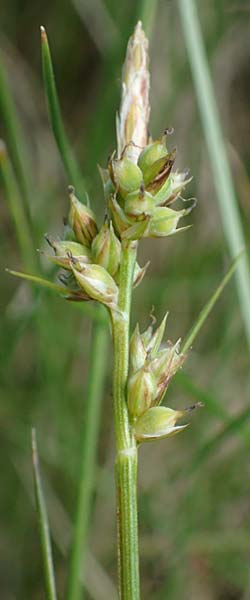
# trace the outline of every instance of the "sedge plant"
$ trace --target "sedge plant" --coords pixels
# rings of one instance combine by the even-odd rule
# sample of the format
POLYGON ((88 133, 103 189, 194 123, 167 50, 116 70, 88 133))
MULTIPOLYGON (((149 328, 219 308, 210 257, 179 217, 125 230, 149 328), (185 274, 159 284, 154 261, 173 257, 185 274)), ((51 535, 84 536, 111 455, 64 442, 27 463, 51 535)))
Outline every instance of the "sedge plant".
MULTIPOLYGON (((195 205, 194 200, 184 201, 182 195, 189 181, 187 173, 174 170, 176 151, 168 148, 168 129, 156 141, 150 137, 148 131, 150 112, 149 94, 150 82, 148 63, 148 41, 139 21, 128 43, 122 75, 122 91, 120 108, 116 119, 117 145, 105 168, 100 168, 104 192, 104 209, 103 222, 99 225, 92 209, 80 201, 73 185, 69 187, 69 212, 61 240, 46 236, 49 248, 48 260, 58 267, 58 282, 46 280, 35 274, 11 273, 54 290, 70 302, 94 302, 107 308, 110 321, 114 351, 113 392, 114 423, 116 439, 115 473, 117 514, 118 577, 119 597, 123 600, 139 600, 140 592, 138 533, 137 478, 138 447, 143 443, 165 439, 184 431, 188 425, 182 422, 200 403, 184 409, 173 409, 162 405, 169 384, 186 359, 188 351, 203 323, 233 272, 236 264, 232 265, 219 287, 199 315, 197 320, 182 345, 181 341, 163 343, 167 314, 157 328, 153 320, 143 333, 137 324, 131 336, 130 331, 131 302, 133 289, 142 282, 148 265, 140 267, 136 257, 141 239, 169 237, 185 230, 190 224, 178 227, 180 220, 189 215, 195 205), (180 208, 172 207, 177 200, 183 204, 180 208)), ((47 519, 38 471, 35 438, 33 433, 33 449, 37 503, 40 518, 42 543, 48 598, 54 600, 56 596, 47 519)), ((80 574, 73 559, 67 591, 67 600, 77 600, 81 595, 79 586, 80 574)), ((81 179, 79 173, 73 169, 76 182, 81 179)))

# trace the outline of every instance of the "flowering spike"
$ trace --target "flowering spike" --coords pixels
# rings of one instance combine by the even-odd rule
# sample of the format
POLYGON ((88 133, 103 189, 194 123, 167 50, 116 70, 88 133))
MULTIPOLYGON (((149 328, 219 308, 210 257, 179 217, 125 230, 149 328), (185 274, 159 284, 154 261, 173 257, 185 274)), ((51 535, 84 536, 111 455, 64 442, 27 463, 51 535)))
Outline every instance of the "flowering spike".
POLYGON ((69 223, 73 230, 75 234, 77 241, 85 245, 90 246, 93 239, 97 234, 97 226, 94 214, 92 210, 88 207, 80 202, 76 197, 74 192, 74 188, 70 185, 69 190, 70 205, 69 218, 69 223))
POLYGON ((122 96, 119 115, 117 118, 117 131, 118 153, 120 158, 125 147, 129 144, 129 157, 135 164, 141 150, 147 143, 148 135, 148 124, 150 111, 149 98, 149 88, 150 84, 148 66, 148 41, 143 31, 141 22, 139 21, 136 26, 133 34, 128 43, 126 57, 123 69, 122 78, 122 96))

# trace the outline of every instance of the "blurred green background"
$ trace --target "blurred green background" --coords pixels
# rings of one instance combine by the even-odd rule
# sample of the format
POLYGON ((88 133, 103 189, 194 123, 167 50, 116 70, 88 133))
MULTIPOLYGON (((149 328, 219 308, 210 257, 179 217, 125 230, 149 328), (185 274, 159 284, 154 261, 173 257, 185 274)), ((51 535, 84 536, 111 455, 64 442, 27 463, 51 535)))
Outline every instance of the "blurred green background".
MULTIPOLYGON (((206 407, 194 415, 190 429, 175 439, 142 447, 139 452, 139 509, 142 591, 142 599, 247 600, 250 596, 249 554, 250 550, 250 470, 249 351, 246 344, 234 279, 229 285, 202 330, 181 373, 175 378, 167 395, 167 405, 180 408, 202 399, 206 407)), ((1 304, 1 475, 0 594, 3 600, 44 598, 41 554, 33 496, 30 442, 30 427, 36 426, 47 505, 51 524, 59 598, 63 593, 65 582, 80 460, 80 427, 88 400, 84 386, 88 372, 91 326, 88 314, 48 292, 37 291, 6 273, 4 268, 25 269, 8 200, 0 186, 1 304)), ((49 276, 50 266, 35 250, 44 247, 43 233, 59 235, 68 209, 67 181, 48 121, 41 74, 39 27, 43 23, 49 37, 64 122, 81 167, 92 204, 100 218, 103 212, 103 195, 96 164, 105 166, 109 155, 115 147, 115 112, 119 104, 121 66, 128 37, 147 3, 131 0, 120 2, 113 0, 65 0, 37 3, 26 0, 5 0, 1 7, 1 54, 26 146, 18 149, 25 158, 32 220, 33 252, 29 262, 41 263, 44 276, 49 276)), ((173 340, 185 336, 201 308, 218 284, 230 263, 201 125, 176 2, 159 0, 152 26, 150 48, 152 81, 151 88, 151 133, 156 137, 169 125, 176 129, 169 143, 178 148, 177 167, 190 168, 193 178, 186 195, 198 197, 198 205, 192 216, 193 227, 179 236, 162 240, 149 240, 141 244, 139 260, 141 265, 150 260, 147 276, 134 294, 133 325, 138 319, 142 329, 147 326, 152 305, 158 319, 169 309, 167 337, 173 340)), ((249 133, 250 109, 250 6, 248 0, 198 0, 197 3, 247 243, 250 221, 250 156, 249 133)), ((90 527, 86 598, 101 600, 115 598, 116 569, 113 464, 115 452, 112 416, 112 352, 109 344, 99 441, 95 488, 90 527)), ((2 110, 0 116, 0 134, 9 148, 9 132, 2 110)))

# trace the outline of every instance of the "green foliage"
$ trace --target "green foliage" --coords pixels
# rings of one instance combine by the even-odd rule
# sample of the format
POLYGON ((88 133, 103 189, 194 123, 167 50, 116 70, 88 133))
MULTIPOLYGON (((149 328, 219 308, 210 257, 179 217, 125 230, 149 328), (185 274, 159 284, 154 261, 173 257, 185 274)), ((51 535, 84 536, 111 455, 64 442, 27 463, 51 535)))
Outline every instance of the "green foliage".
POLYGON ((35 494, 38 518, 41 543, 42 554, 44 567, 45 577, 46 592, 48 600, 56 600, 57 597, 55 583, 55 577, 53 563, 48 517, 47 513, 45 500, 43 492, 39 463, 36 435, 35 429, 32 429, 32 455, 34 479, 35 494))
MULTIPOLYGON (((249 594, 248 558, 250 525, 247 508, 250 491, 248 467, 249 437, 249 357, 241 328, 240 311, 232 282, 222 296, 194 344, 186 365, 170 386, 168 404, 173 408, 184 407, 190 402, 204 401, 206 407, 194 416, 191 427, 182 435, 164 442, 140 449, 140 507, 143 598, 178 600, 182 597, 238 597, 249 594)), ((80 426, 87 418, 82 383, 89 369, 89 323, 85 318, 79 323, 82 308, 71 305, 44 290, 32 296, 29 287, 5 273, 5 267, 24 268, 5 190, 1 187, 1 363, 2 481, 1 508, 4 545, 0 552, 3 569, 1 588, 3 595, 24 598, 41 596, 43 588, 42 564, 35 514, 28 502, 31 488, 29 442, 31 424, 38 429, 46 500, 55 544, 54 560, 60 596, 65 585, 66 555, 69 551, 82 450, 79 433, 80 426)), ((151 64, 155 79, 153 105, 153 134, 172 124, 178 136, 179 162, 181 170, 188 165, 195 176, 189 188, 199 201, 192 228, 177 239, 167 238, 150 254, 151 239, 142 244, 140 265, 150 259, 150 286, 145 280, 135 293, 133 314, 146 328, 152 304, 157 315, 169 310, 168 333, 171 340, 188 330, 229 266, 226 244, 221 231, 210 174, 187 67, 187 59, 175 3, 161 3, 154 31, 151 64)), ((113 114, 118 102, 120 68, 125 42, 137 17, 134 1, 124 4, 108 0, 104 6, 112 20, 118 37, 110 37, 110 48, 100 53, 95 44, 95 37, 86 20, 84 26, 71 4, 65 1, 43 7, 41 20, 46 25, 51 43, 65 122, 97 210, 101 214, 102 194, 95 163, 104 164, 114 145, 113 114)), ((44 221, 51 232, 61 230, 60 215, 67 213, 66 184, 63 180, 45 112, 42 82, 38 80, 40 66, 39 39, 33 5, 27 2, 22 15, 16 1, 7 5, 1 26, 5 35, 1 42, 5 67, 27 148, 21 155, 28 155, 29 202, 36 246, 41 246, 44 221)), ((229 139, 243 225, 248 231, 249 166, 248 105, 246 96, 247 22, 243 4, 232 0, 214 0, 209 4, 197 2, 210 64, 215 76, 219 67, 229 79, 214 76, 215 88, 219 96, 225 135, 229 139)), ((111 432, 111 352, 103 352, 108 360, 98 459, 91 525, 91 556, 87 555, 87 597, 102 600, 112 597, 112 581, 115 577, 115 560, 112 525, 114 512, 111 461, 114 450, 111 432)), ((22 198, 21 183, 1 103, 1 136, 5 139, 22 198)), ((87 304, 84 311, 94 313, 87 304)), ((102 313, 96 319, 104 323, 102 313)), ((52 273, 42 273, 48 280, 52 273)))

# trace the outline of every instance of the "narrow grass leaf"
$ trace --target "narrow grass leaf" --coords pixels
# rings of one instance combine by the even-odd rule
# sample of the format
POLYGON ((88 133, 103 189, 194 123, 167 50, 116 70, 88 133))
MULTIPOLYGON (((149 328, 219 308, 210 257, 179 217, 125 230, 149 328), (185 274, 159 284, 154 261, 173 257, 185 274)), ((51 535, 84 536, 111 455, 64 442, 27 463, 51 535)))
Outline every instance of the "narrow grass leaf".
POLYGON ((215 304, 217 300, 218 300, 226 285, 229 281, 237 267, 239 261, 244 255, 245 251, 243 250, 240 254, 234 261, 214 293, 198 315, 198 317, 183 343, 181 351, 184 353, 191 347, 199 331, 209 315, 215 304))
POLYGON ((69 600, 82 600, 84 593, 82 585, 86 575, 86 561, 88 546, 88 540, 89 526, 92 508, 92 501, 96 475, 96 458, 99 436, 101 409, 101 400, 103 389, 103 381, 105 374, 107 351, 106 353, 108 332, 105 322, 102 326, 100 323, 95 325, 92 330, 91 346, 89 364, 89 374, 85 396, 86 396, 86 409, 81 436, 81 445, 79 471, 78 480, 79 480, 74 530, 66 598, 69 600))
POLYGON ((6 132, 6 137, 10 151, 15 171, 19 184, 23 202, 28 218, 30 218, 31 194, 32 185, 31 187, 29 162, 27 150, 13 100, 9 87, 4 65, 1 54, 0 55, 0 111, 6 132))
POLYGON ((34 255, 32 235, 28 219, 24 207, 12 165, 8 155, 6 147, 3 141, 0 139, 0 176, 4 187, 6 203, 13 222, 23 262, 26 267, 32 268, 35 264, 34 255))
MULTIPOLYGON (((78 495, 77 502, 77 510, 69 577, 69 588, 68 597, 72 599, 84 595, 81 586, 81 576, 86 550, 87 538, 91 508, 91 504, 94 481, 93 475, 96 461, 96 453, 100 423, 101 402, 102 396, 104 376, 103 364, 107 342, 107 332, 101 321, 99 306, 95 310, 96 316, 93 332, 92 352, 95 359, 90 364, 88 375, 88 412, 84 421, 81 435, 83 446, 81 458, 78 495), (87 447, 85 440, 88 440, 87 447)), ((63 163, 71 184, 75 187, 78 197, 83 201, 88 203, 83 179, 67 138, 62 120, 48 41, 45 30, 42 26, 41 33, 43 74, 50 118, 53 131, 63 163)))
POLYGON ((71 291, 67 288, 59 285, 35 275, 23 273, 8 269, 6 269, 7 272, 15 276, 34 283, 51 290, 63 295, 68 296, 69 296, 70 292, 71 291))
POLYGON ((45 579, 47 600, 56 600, 57 596, 56 592, 54 570, 51 544, 49 526, 48 517, 45 502, 42 486, 37 448, 36 431, 32 428, 32 455, 36 502, 39 524, 40 531, 41 545, 43 558, 45 579))
MULTIPOLYGON (((178 0, 179 11, 193 78, 206 142, 211 164, 220 212, 225 236, 231 256, 235 258, 245 245, 242 225, 227 154, 223 137, 219 114, 212 83, 196 6, 194 0, 178 0)), ((250 350, 250 273, 247 255, 244 256, 237 267, 236 275, 237 289, 247 342, 250 350)))
MULTIPOLYGON (((70 541, 72 533, 72 522, 63 505, 61 499, 57 496, 48 479, 43 474, 43 489, 50 507, 50 512, 54 517, 51 521, 50 530, 52 539, 63 558, 67 556, 70 541)), ((87 564, 86 587, 89 597, 95 600, 117 600, 117 595, 115 586, 111 578, 99 562, 95 555, 94 556, 88 548, 87 553, 87 564)), ((27 462, 24 458, 20 446, 12 460, 14 468, 26 492, 28 498, 33 504, 33 496, 31 486, 30 472, 27 466, 27 462)), ((49 459, 45 452, 44 456, 45 460, 49 459)), ((13 442, 12 434, 9 432, 11 441, 13 442)), ((81 581, 83 584, 83 575, 81 572, 81 581)), ((17 442, 16 437, 14 442, 17 442)))
POLYGON ((86 193, 82 175, 72 151, 71 147, 66 134, 62 118, 56 86, 50 50, 47 35, 44 27, 41 27, 41 38, 42 56, 43 76, 49 114, 52 128, 60 155, 69 179, 69 183, 75 187, 78 196, 81 200, 87 202, 86 193))

